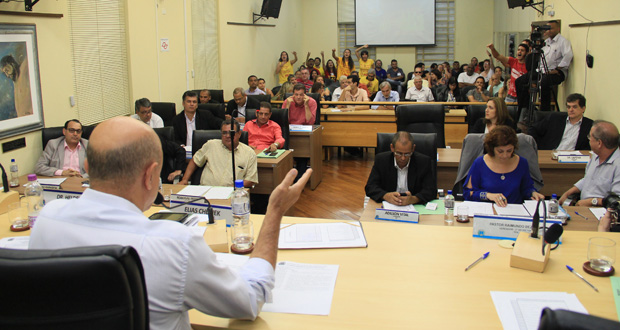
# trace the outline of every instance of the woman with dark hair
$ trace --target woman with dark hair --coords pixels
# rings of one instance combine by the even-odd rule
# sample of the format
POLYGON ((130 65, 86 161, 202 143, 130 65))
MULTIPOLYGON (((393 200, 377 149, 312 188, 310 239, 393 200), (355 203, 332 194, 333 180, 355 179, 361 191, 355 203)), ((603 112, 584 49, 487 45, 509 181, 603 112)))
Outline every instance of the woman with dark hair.
POLYGON ((351 75, 351 71, 355 71, 355 66, 353 61, 351 57, 351 49, 345 49, 343 53, 343 57, 338 57, 335 52, 336 51, 335 47, 332 51, 332 55, 334 59, 337 63, 337 77, 346 76, 351 75))
POLYGON ((287 51, 282 51, 279 60, 277 64, 275 73, 279 78, 279 84, 282 84, 287 81, 289 75, 294 73, 293 66, 292 66, 298 59, 296 51, 291 52, 294 56, 294 60, 289 61, 289 57, 287 51))
POLYGON ((279 90, 276 94, 272 99, 273 100, 284 100, 285 98, 286 93, 292 93, 294 84, 289 82, 290 81, 285 81, 287 82, 284 82, 279 90))
MULTIPOLYGON (((325 86, 323 82, 316 81, 313 85, 311 89, 311 93, 318 93, 320 96, 321 103, 322 102, 326 101, 324 93, 325 93, 325 86)), ((324 105, 321 107, 326 108, 328 107, 328 105, 324 105)), ((322 78, 320 75, 319 78, 322 78)))
POLYGON ((461 102, 462 100, 456 77, 452 76, 445 85, 440 85, 437 91, 437 97, 436 102, 461 102))
POLYGON ((330 93, 331 93, 328 87, 326 85, 325 87, 325 82, 323 76, 318 76, 313 80, 316 86, 316 83, 321 83, 323 86, 322 97, 325 99, 323 100, 329 101, 331 100, 330 93))
POLYGON ((368 71, 369 70, 374 68, 374 60, 370 59, 368 51, 364 48, 368 48, 368 47, 367 43, 366 45, 360 47, 355 50, 355 53, 358 60, 360 66, 359 75, 360 78, 365 77, 367 77, 368 71))
POLYGON ((537 192, 534 188, 527 160, 515 154, 515 151, 518 147, 518 139, 514 130, 507 126, 501 125, 494 128, 484 139, 484 146, 486 154, 476 159, 470 169, 464 185, 463 195, 466 201, 485 201, 494 202, 501 207, 505 207, 508 203, 515 204, 521 204, 526 199, 541 200, 545 196, 537 192))
POLYGON ((437 87, 440 83, 441 78, 442 80, 442 74, 439 70, 435 69, 433 69, 428 76, 429 84, 428 88, 437 87))
POLYGON ((512 127, 514 129, 515 124, 514 123, 508 112, 506 104, 503 99, 495 97, 488 100, 484 118, 479 118, 474 125, 472 131, 469 133, 488 133, 496 127, 500 125, 504 125, 512 127))

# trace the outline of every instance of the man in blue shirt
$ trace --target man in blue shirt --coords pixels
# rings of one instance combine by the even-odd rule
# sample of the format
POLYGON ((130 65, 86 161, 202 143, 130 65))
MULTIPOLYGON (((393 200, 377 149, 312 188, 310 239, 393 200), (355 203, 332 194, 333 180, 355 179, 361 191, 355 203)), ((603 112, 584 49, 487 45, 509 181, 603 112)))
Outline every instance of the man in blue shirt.
MULTIPOLYGON (((385 81, 380 84, 379 89, 380 87, 380 93, 377 93, 373 101, 374 102, 399 102, 400 98, 398 92, 391 90, 391 83, 385 81)), ((390 105, 375 105, 370 108, 376 110, 394 110, 396 106, 390 105)))

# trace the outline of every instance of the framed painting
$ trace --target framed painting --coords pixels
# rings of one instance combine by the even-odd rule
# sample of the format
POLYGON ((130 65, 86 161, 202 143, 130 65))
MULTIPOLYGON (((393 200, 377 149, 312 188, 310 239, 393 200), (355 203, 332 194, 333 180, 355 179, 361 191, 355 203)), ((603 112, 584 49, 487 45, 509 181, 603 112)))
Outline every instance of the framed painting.
POLYGON ((43 116, 39 70, 36 28, 35 24, 0 24, 0 67, 2 71, 0 75, 0 138, 4 138, 43 128, 43 116))

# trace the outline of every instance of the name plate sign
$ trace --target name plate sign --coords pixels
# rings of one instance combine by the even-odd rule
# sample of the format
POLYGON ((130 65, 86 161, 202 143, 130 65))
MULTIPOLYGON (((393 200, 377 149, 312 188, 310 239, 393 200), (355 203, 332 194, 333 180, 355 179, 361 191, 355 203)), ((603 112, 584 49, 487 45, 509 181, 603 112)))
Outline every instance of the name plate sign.
MULTIPOLYGON (((520 232, 531 232, 532 219, 528 218, 510 217, 493 215, 495 216, 475 215, 473 225, 473 237, 496 239, 507 239, 516 240, 520 232)), ((551 220, 547 219, 547 228, 556 223, 562 225, 561 220, 551 220)), ((542 220, 540 220, 539 237, 542 237, 542 220)))
MULTIPOLYGON (((191 213, 198 214, 207 214, 208 205, 201 203, 192 203, 181 206, 182 202, 176 201, 171 201, 170 206, 172 207, 172 211, 191 213), (175 208, 175 204, 180 205, 175 208)), ((232 226, 233 222, 232 208, 229 206, 212 205, 212 207, 214 214, 214 220, 226 220, 227 226, 232 226)))
POLYGON ((558 158, 558 162, 561 163, 588 163, 590 159, 590 155, 559 155, 558 158))
POLYGON ((43 192, 43 198, 45 203, 48 203, 54 200, 59 199, 75 199, 80 197, 82 193, 80 192, 75 192, 59 190, 50 190, 44 189, 43 192))
POLYGON ((393 210, 377 208, 375 214, 375 220, 382 220, 402 222, 415 223, 419 223, 419 213, 414 211, 405 211, 393 210))

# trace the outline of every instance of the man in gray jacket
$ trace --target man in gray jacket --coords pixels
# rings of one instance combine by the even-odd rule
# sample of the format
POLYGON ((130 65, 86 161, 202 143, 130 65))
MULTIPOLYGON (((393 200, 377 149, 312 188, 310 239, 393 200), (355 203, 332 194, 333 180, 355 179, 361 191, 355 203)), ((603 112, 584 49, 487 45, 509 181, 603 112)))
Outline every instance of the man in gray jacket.
POLYGON ((71 119, 65 123, 63 130, 63 136, 49 141, 46 146, 35 167, 35 171, 37 175, 46 176, 76 176, 81 177, 87 173, 84 167, 84 162, 86 158, 86 150, 88 143, 87 139, 82 139, 82 124, 76 119, 71 119))

